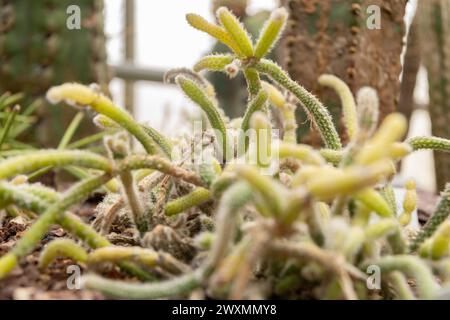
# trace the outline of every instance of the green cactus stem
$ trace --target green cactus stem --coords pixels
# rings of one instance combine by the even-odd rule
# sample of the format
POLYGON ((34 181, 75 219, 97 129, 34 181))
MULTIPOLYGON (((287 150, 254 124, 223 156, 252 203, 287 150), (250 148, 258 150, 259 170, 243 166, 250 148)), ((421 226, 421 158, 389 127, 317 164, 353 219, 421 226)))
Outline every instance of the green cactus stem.
POLYGON ((426 264, 417 257, 405 255, 398 255, 394 256, 388 256, 382 257, 376 260, 364 263, 364 266, 375 265, 380 267, 382 274, 386 273, 387 274, 393 271, 400 271, 413 278, 417 281, 418 287, 418 294, 421 299, 433 299, 439 287, 431 271, 426 264))
POLYGON ((445 190, 441 194, 441 199, 434 213, 420 231, 418 235, 413 239, 410 245, 410 251, 412 252, 416 251, 419 247, 426 239, 430 238, 442 223, 447 219, 450 214, 450 184, 447 184, 445 190))
POLYGON ((240 47, 234 40, 227 32, 224 28, 208 22, 202 17, 196 14, 191 13, 186 15, 186 18, 189 24, 193 27, 208 34, 229 47, 233 52, 239 55, 243 55, 241 50, 240 47))
POLYGON ((171 201, 166 204, 164 211, 166 216, 173 216, 178 214, 188 209, 202 204, 211 199, 211 192, 207 189, 200 187, 198 187, 190 193, 186 195, 171 201))
POLYGON ((398 271, 395 271, 390 274, 390 278, 395 292, 396 292, 397 297, 401 300, 416 300, 416 299, 406 278, 404 274, 398 271))
POLYGON ((138 263, 146 267, 151 268, 159 267, 174 274, 179 274, 191 271, 189 267, 169 254, 139 247, 122 247, 110 246, 97 249, 89 254, 86 261, 88 265, 95 265, 107 262, 118 262, 128 260, 138 263))
POLYGON ((51 103, 55 104, 63 101, 84 106, 89 105, 93 110, 110 118, 132 134, 142 145, 147 152, 147 153, 152 154, 156 153, 156 146, 153 140, 141 126, 124 110, 114 105, 111 100, 102 94, 95 91, 89 87, 74 83, 72 84, 68 83, 63 85, 51 88, 47 93, 47 98, 51 103))
POLYGON ((450 153, 450 140, 448 139, 441 138, 437 137, 414 137, 409 139, 405 142, 412 146, 413 150, 429 149, 437 151, 447 152, 450 153))
MULTIPOLYGON (((41 213, 45 212, 50 205, 49 203, 58 201, 60 197, 58 193, 48 188, 38 187, 33 185, 29 186, 12 186, 8 183, 0 182, 0 206, 4 206, 10 203, 14 203, 20 207, 34 212, 41 213), (43 198, 50 200, 49 202, 42 201, 43 198), (22 189, 28 190, 28 193, 22 189), (33 195, 34 192, 37 196, 33 195)), ((59 216, 57 222, 65 229, 85 242, 90 248, 98 248, 112 245, 108 240, 97 233, 91 226, 87 225, 77 216, 67 211, 63 216, 59 216)), ((151 275, 132 264, 122 262, 118 264, 122 269, 138 277, 142 280, 150 280, 154 279, 151 275)), ((15 256, 10 256, 7 260, 11 263, 18 260, 15 256)), ((12 268, 16 265, 11 265, 10 268, 12 268)), ((8 261, 4 263, 8 266, 8 261)))
POLYGON ((262 73, 267 75, 277 83, 296 96, 302 103, 309 115, 311 115, 312 119, 320 133, 326 146, 331 149, 341 149, 342 145, 340 139, 332 121, 331 115, 318 99, 306 90, 305 88, 298 84, 289 77, 286 72, 282 70, 280 66, 273 62, 265 59, 263 59, 255 65, 255 69, 262 73))
POLYGON ((221 198, 217 212, 217 227, 216 236, 208 259, 208 266, 212 267, 218 264, 221 259, 223 258, 227 251, 230 243, 230 234, 234 235, 237 215, 240 209, 249 202, 252 197, 251 189, 247 183, 243 182, 238 182, 230 187, 221 198))
POLYGON ((224 120, 214 104, 210 99, 205 91, 200 88, 195 82, 181 75, 176 77, 176 82, 190 99, 198 105, 204 111, 207 116, 210 123, 213 129, 217 130, 216 135, 217 141, 219 141, 222 154, 223 157, 229 157, 232 149, 231 148, 224 120))
POLYGON ((343 117, 344 122, 347 133, 350 139, 354 139, 358 132, 358 123, 357 118, 356 103, 352 93, 350 89, 344 81, 337 77, 333 75, 324 74, 319 77, 318 82, 323 86, 329 87, 334 89, 339 96, 341 100, 343 117))
POLYGON ((106 279, 102 277, 94 275, 87 275, 82 278, 84 288, 89 289, 98 290, 107 296, 120 298, 121 297, 129 299, 158 299, 170 297, 179 297, 188 293, 201 286, 204 272, 203 270, 198 270, 175 278, 158 282, 146 284, 133 284, 126 282, 106 279))
MULTIPOLYGON (((404 45, 405 25, 403 18, 405 14, 407 0, 362 0, 352 1, 338 0, 334 1, 324 0, 310 1, 282 0, 281 4, 289 10, 289 17, 285 34, 282 40, 279 52, 283 68, 289 73, 294 81, 298 81, 309 91, 320 96, 322 101, 329 109, 335 120, 339 119, 340 112, 335 94, 324 90, 319 85, 317 80, 322 73, 333 74, 345 81, 354 94, 360 87, 368 85, 376 89, 379 95, 380 103, 380 120, 395 110, 400 90, 400 83, 399 79, 402 69, 401 58, 404 45), (378 27, 370 25, 371 19, 374 15, 372 9, 376 5, 380 10, 378 27)), ((313 132, 300 131, 304 143, 318 145, 319 141, 313 132)), ((347 140, 343 134, 343 141, 347 140)))
POLYGON ((225 72, 224 70, 226 66, 232 63, 235 58, 231 55, 225 54, 211 54, 213 55, 209 55, 202 58, 194 65, 193 69, 195 72, 199 72, 203 70, 225 72))
POLYGON ((251 57, 254 55, 254 51, 252 41, 250 36, 246 30, 236 17, 225 7, 221 7, 216 12, 218 19, 229 35, 242 53, 247 57, 251 57))
POLYGON ((249 103, 246 111, 243 118, 241 126, 241 130, 245 133, 250 127, 250 119, 253 113, 259 110, 263 110, 268 97, 267 92, 263 91, 265 90, 260 90, 256 95, 254 99, 252 99, 249 103))
POLYGON ((0 163, 0 179, 6 179, 18 174, 22 174, 39 169, 43 167, 54 166, 64 166, 73 165, 111 172, 113 168, 109 160, 104 157, 91 152, 74 150, 40 150, 32 153, 9 158, 0 163))
POLYGON ((74 240, 67 239, 56 239, 58 240, 51 241, 43 250, 39 258, 39 267, 41 270, 47 268, 56 258, 60 257, 64 257, 69 258, 77 262, 84 263, 87 261, 88 253, 87 255, 87 251, 73 241, 74 240))
POLYGON ((261 29, 259 37, 256 43, 254 52, 254 56, 259 59, 267 55, 274 45, 278 40, 285 27, 288 14, 285 8, 278 8, 272 12, 269 18, 261 29))

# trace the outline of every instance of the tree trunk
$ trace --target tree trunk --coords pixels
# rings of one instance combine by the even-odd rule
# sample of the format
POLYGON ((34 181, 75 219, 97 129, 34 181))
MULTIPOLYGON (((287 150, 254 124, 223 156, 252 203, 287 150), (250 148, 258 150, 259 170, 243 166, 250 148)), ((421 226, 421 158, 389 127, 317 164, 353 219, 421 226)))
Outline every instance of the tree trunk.
MULTIPOLYGON (((338 98, 330 89, 320 87, 317 82, 318 77, 324 73, 334 74, 344 80, 350 87, 353 93, 363 86, 371 86, 377 89, 380 98, 381 118, 396 109, 399 95, 400 85, 399 77, 401 70, 400 58, 403 46, 403 39, 405 31, 403 19, 407 0, 361 0, 357 1, 339 0, 281 0, 290 12, 290 18, 280 53, 283 64, 293 78, 318 96, 329 108, 334 117, 336 123, 339 122, 341 110, 338 98), (371 4, 379 7, 380 11, 380 29, 371 29, 373 20, 371 4)), ((318 144, 318 136, 316 132, 308 134, 304 130, 300 134, 302 141, 313 144, 318 144)), ((306 115, 301 115, 302 119, 306 121, 306 115)))
MULTIPOLYGON (((108 92, 107 86, 109 81, 109 77, 106 62, 105 37, 103 30, 103 0, 42 0, 38 1, 22 0, 0 0, 0 91, 23 92, 30 101, 43 96, 50 86, 70 81, 75 81, 87 84, 95 82, 102 86, 102 90, 108 92), (67 8, 72 5, 80 7, 81 19, 80 29, 72 29, 68 27, 68 20, 73 14, 67 8)), ((39 121, 30 139, 44 146, 55 146, 58 142, 74 115, 76 111, 72 108, 44 104, 42 108, 38 110, 39 121)), ((96 130, 89 119, 84 119, 82 126, 83 136, 96 130)))
MULTIPOLYGON (((431 118, 433 135, 445 138, 450 138, 450 40, 449 36, 450 28, 450 0, 427 0, 419 2, 418 13, 422 52, 423 62, 427 70, 428 75, 430 103, 429 108, 431 118)), ((439 190, 443 189, 446 182, 450 182, 450 157, 444 153, 435 153, 436 176, 439 190)))

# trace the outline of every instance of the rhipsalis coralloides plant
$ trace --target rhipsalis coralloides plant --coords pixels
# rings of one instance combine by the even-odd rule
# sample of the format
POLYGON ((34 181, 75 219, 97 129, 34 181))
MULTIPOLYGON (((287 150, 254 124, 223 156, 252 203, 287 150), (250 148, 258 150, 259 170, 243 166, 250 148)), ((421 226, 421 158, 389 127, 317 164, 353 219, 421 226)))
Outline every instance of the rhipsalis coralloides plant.
POLYGON ((406 118, 399 114, 389 114, 378 127, 379 104, 377 92, 369 87, 361 88, 355 98, 344 82, 332 75, 323 75, 317 81, 335 90, 340 98, 349 142, 343 146, 325 106, 273 62, 264 58, 276 42, 286 23, 288 13, 283 9, 275 10, 254 42, 235 16, 227 8, 217 10, 219 25, 213 24, 194 14, 187 15, 188 22, 194 27, 209 34, 229 47, 233 53, 203 57, 193 69, 177 69, 168 73, 167 80, 174 80, 181 89, 205 114, 209 126, 194 134, 166 137, 154 129, 139 123, 100 92, 88 86, 70 83, 51 88, 46 97, 53 103, 64 102, 96 111, 95 123, 108 132, 103 139, 106 154, 72 149, 44 150, 8 157, 0 162, 0 207, 35 219, 10 251, 0 258, 0 279, 4 277, 37 247, 52 225, 59 224, 77 241, 62 239, 52 241, 41 250, 39 266, 43 273, 59 257, 69 258, 84 266, 83 286, 112 297, 147 299, 200 297, 246 299, 255 298, 392 299, 436 299, 449 290, 450 272, 449 185, 443 193, 435 213, 422 229, 415 227, 416 190, 414 181, 406 181, 406 194, 401 200, 391 185, 397 162, 416 150, 427 148, 446 153, 450 152, 450 140, 434 137, 418 137, 403 141, 407 126, 406 118), (218 105, 214 89, 199 72, 203 70, 223 72, 232 77, 242 70, 248 83, 248 108, 242 118, 228 119, 218 105), (30 183, 29 177, 39 169, 69 167, 86 173, 78 182, 62 193, 37 183, 30 183), (296 142, 295 108, 302 106, 323 139, 323 149, 316 149, 296 142), (97 190, 106 194, 97 207, 95 220, 89 225, 73 214, 73 207, 97 190), (106 269, 116 268, 123 271, 124 280, 109 279, 97 274, 106 269), (282 131, 276 132, 271 114, 275 109, 282 117, 282 131), (369 276, 375 266, 380 270, 379 287, 372 285, 369 276), (130 149, 130 138, 136 139, 142 148, 130 149), (138 277, 143 283, 127 280, 127 275, 138 277))

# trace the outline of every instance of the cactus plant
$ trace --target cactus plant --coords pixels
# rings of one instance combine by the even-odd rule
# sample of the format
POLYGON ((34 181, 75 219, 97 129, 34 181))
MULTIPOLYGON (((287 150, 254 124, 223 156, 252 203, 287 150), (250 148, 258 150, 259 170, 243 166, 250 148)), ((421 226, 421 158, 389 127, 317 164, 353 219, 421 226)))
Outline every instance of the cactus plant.
MULTIPOLYGON (((380 120, 396 109, 400 86, 399 78, 401 70, 400 58, 403 46, 404 28, 403 17, 405 12, 406 0, 372 1, 360 0, 354 1, 338 0, 326 1, 328 0, 313 1, 284 0, 280 2, 290 11, 290 19, 283 40, 279 54, 283 66, 291 75, 293 79, 300 82, 309 90, 321 96, 323 100, 338 121, 340 112, 337 101, 333 93, 320 87, 316 80, 322 74, 334 74, 347 83, 354 95, 363 86, 371 86, 377 90, 380 101, 380 120), (378 13, 370 10, 374 7, 379 8, 380 20, 380 27, 372 28, 370 15, 378 13)), ((318 139, 314 135, 314 130, 310 135, 305 127, 299 134, 303 141, 318 144, 318 139)), ((305 121, 306 117, 302 115, 299 121, 305 121)))
MULTIPOLYGON (((44 95, 49 86, 68 81, 77 81, 85 83, 98 83, 104 92, 108 92, 107 87, 109 80, 108 70, 106 65, 105 36, 103 32, 103 20, 102 15, 103 1, 99 0, 56 1, 48 0, 35 2, 26 0, 8 1, 1 2, 0 14, 3 18, 3 24, 0 28, 0 57, 2 64, 0 71, 0 91, 23 92, 28 99, 33 100, 44 95), (77 5, 80 10, 80 29, 68 29, 67 21, 70 17, 68 7, 77 5)), ((61 113, 60 109, 51 105, 39 108, 40 118, 38 126, 40 134, 29 139, 43 139, 39 143, 54 147, 56 137, 60 137, 75 113, 71 111, 61 113)), ((90 121, 84 118, 83 123, 86 132, 95 132, 95 128, 90 121)))
POLYGON ((194 71, 182 69, 171 73, 186 96, 199 106, 208 117, 209 126, 198 136, 171 139, 141 125, 104 95, 88 86, 68 83, 49 89, 46 97, 55 104, 64 101, 76 106, 85 106, 97 112, 96 122, 104 126, 118 128, 120 132, 104 139, 109 156, 78 150, 43 150, 9 157, 0 162, 0 208, 14 207, 34 212, 39 216, 10 251, 0 258, 0 279, 6 277, 19 261, 34 249, 52 224, 57 223, 82 241, 82 246, 70 241, 53 241, 43 250, 40 265, 44 269, 59 255, 70 257, 94 272, 105 265, 113 265, 148 282, 142 283, 109 279, 93 273, 83 276, 84 288, 100 291, 108 296, 142 299, 188 297, 194 291, 202 293, 205 298, 295 298, 302 294, 316 298, 355 299, 371 296, 371 289, 366 286, 368 267, 376 265, 381 269, 382 285, 395 289, 376 292, 384 298, 431 299, 448 290, 448 280, 435 264, 449 260, 448 223, 442 221, 448 216, 448 189, 444 194, 435 216, 411 245, 410 213, 416 207, 415 184, 408 181, 403 213, 397 215, 393 207, 396 200, 390 190, 396 162, 417 149, 428 148, 450 153, 450 141, 437 137, 417 138, 401 141, 407 129, 406 119, 399 113, 388 114, 377 129, 378 98, 374 88, 362 88, 355 99, 343 81, 333 77, 323 77, 343 98, 346 130, 351 133, 349 143, 343 146, 326 107, 308 91, 294 81, 275 63, 263 57, 276 41, 288 16, 284 9, 275 10, 255 44, 237 18, 225 8, 218 8, 220 25, 212 25, 196 15, 188 15, 189 23, 226 43, 234 52, 224 56, 208 56, 200 61, 196 68, 225 72, 244 72, 248 83, 249 104, 243 118, 230 120, 223 115, 209 83, 194 71), (36 169, 49 166, 58 167, 71 166, 84 168, 89 175, 62 193, 35 183, 29 183, 24 175, 36 169), (297 143, 292 137, 293 105, 301 103, 310 115, 321 135, 325 150, 297 143), (114 185, 97 208, 97 216, 91 227, 67 211, 95 190, 109 184, 114 185), (272 135, 271 108, 283 109, 287 137, 272 135), (110 230, 113 224, 116 229, 129 225, 132 231, 127 239, 133 246, 120 246, 110 230), (145 149, 140 154, 129 149, 128 134, 134 136, 145 149), (246 140, 241 127, 255 131, 256 137, 246 140), (428 238, 419 256, 412 249, 428 238), (259 78, 267 74, 273 84, 265 84, 259 78), (411 278, 417 282, 417 290, 412 290, 408 282, 411 278), (164 145, 171 145, 170 157, 165 151, 164 145), (262 161, 261 155, 267 156, 269 163, 262 161))
MULTIPOLYGON (((450 107, 448 98, 450 93, 449 78, 449 65, 448 57, 450 45, 447 35, 450 26, 449 15, 450 1, 433 1, 419 1, 417 14, 418 34, 421 50, 422 61, 427 70, 429 85, 429 95, 430 99, 429 108, 430 116, 432 120, 432 130, 433 134, 446 138, 450 137, 449 127, 450 115, 448 111, 450 107)), ((438 188, 443 189, 450 176, 450 160, 437 153, 435 155, 436 177, 438 188)))

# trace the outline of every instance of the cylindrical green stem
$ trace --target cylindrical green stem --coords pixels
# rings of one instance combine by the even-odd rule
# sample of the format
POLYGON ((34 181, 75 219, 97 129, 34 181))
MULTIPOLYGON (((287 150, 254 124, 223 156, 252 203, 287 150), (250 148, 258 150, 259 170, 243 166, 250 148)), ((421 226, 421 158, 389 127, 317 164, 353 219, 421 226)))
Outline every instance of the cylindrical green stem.
POLYGON ((74 150, 41 150, 9 158, 0 162, 0 179, 6 179, 16 175, 25 173, 49 166, 64 166, 73 165, 102 170, 108 172, 112 171, 112 165, 108 159, 104 157, 91 152, 74 150))
POLYGON ((56 239, 58 240, 51 241, 43 250, 40 256, 39 261, 39 268, 44 269, 48 267, 56 258, 61 257, 65 257, 73 259, 74 261, 83 263, 86 262, 88 255, 85 249, 78 245, 73 240, 67 239, 56 239))
POLYGON ((243 71, 247 84, 249 99, 252 99, 256 97, 256 96, 260 91, 262 87, 259 75, 257 71, 255 69, 251 68, 245 68, 243 71))
POLYGON ((187 96, 201 108, 205 113, 212 127, 212 128, 216 130, 216 138, 220 145, 221 149, 222 155, 225 159, 231 156, 231 151, 232 149, 228 138, 224 119, 222 117, 217 108, 205 92, 193 81, 184 76, 180 75, 176 77, 176 83, 180 86, 187 96))
POLYGON ((236 217, 239 211, 244 205, 248 203, 252 196, 252 191, 249 185, 244 182, 239 182, 230 187, 224 194, 219 205, 216 216, 217 223, 216 224, 217 228, 216 236, 210 254, 208 265, 210 266, 214 266, 222 259, 226 252, 234 234, 235 229, 236 217))
POLYGON ((88 289, 98 290, 108 296, 117 297, 121 297, 129 299, 157 299, 184 295, 201 286, 203 275, 203 270, 199 270, 173 279, 147 284, 134 284, 126 282, 110 280, 94 275, 90 275, 83 277, 83 283, 85 288, 88 289))
POLYGON ((431 271, 425 263, 417 257, 406 255, 397 255, 395 256, 386 256, 371 262, 365 263, 365 266, 374 265, 379 266, 383 274, 387 274, 393 271, 401 271, 412 277, 417 281, 418 287, 418 292, 421 299, 432 299, 435 295, 439 287, 431 271))
POLYGON ((205 186, 205 184, 201 177, 196 173, 185 169, 174 164, 170 161, 168 159, 157 156, 141 155, 130 155, 119 163, 119 171, 124 170, 134 170, 147 168, 157 170, 161 172, 197 186, 205 186))
POLYGON ((75 103, 83 106, 88 105, 97 112, 110 118, 132 134, 143 146, 146 151, 150 154, 155 154, 155 145, 152 139, 142 127, 124 110, 114 105, 110 99, 88 87, 78 84, 68 83, 50 89, 47 93, 47 99, 53 103, 57 103, 62 101, 66 101, 71 103, 75 103))
POLYGON ((168 216, 173 216, 178 214, 186 210, 195 206, 201 205, 203 203, 207 201, 211 198, 211 192, 207 189, 200 187, 198 187, 188 194, 167 203, 165 207, 165 214, 168 216))
POLYGON ((341 101, 343 112, 343 117, 345 126, 350 139, 354 139, 357 134, 359 129, 356 109, 356 105, 354 97, 350 89, 344 81, 333 75, 323 74, 325 75, 320 76, 318 81, 321 85, 329 87, 334 89, 339 96, 341 101))
POLYGON ((391 273, 390 278, 391 281, 398 298, 402 300, 416 300, 404 274, 398 271, 395 271, 391 273))
POLYGON ((294 94, 302 103, 316 125, 325 143, 326 147, 333 149, 341 149, 342 145, 339 137, 330 115, 328 111, 316 97, 310 93, 303 87, 298 84, 289 77, 286 72, 282 70, 280 66, 269 60, 263 59, 254 66, 260 72, 268 75, 276 82, 283 87, 294 94))
POLYGON ((128 247, 110 246, 108 247, 100 248, 91 253, 87 258, 87 262, 89 265, 93 265, 106 262, 119 262, 123 260, 129 260, 143 265, 150 268, 160 267, 172 273, 177 274, 190 271, 189 267, 169 254, 139 247, 128 247))
POLYGON ((425 136, 421 137, 414 137, 407 140, 406 142, 413 147, 414 150, 427 149, 428 149, 445 152, 450 152, 450 140, 442 138, 436 137, 428 137, 425 136))

